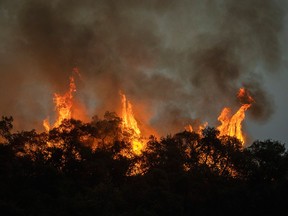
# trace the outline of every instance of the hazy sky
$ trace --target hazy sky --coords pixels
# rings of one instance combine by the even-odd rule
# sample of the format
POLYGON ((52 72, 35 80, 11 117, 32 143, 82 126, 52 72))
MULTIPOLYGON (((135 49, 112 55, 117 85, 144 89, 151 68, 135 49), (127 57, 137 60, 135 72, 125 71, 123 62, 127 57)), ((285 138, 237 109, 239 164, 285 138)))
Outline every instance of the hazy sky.
POLYGON ((288 85, 287 87, 288 79, 288 74, 287 69, 283 68, 283 71, 275 77, 268 76, 264 81, 269 93, 274 101, 275 108, 274 112, 270 118, 266 121, 262 123, 255 122, 247 120, 248 128, 250 134, 253 134, 253 139, 265 139, 269 138, 280 141, 287 144, 288 142, 288 117, 287 113, 288 107, 288 85))
POLYGON ((63 93, 67 89, 69 78, 74 67, 78 67, 83 77, 76 82, 79 91, 75 94, 76 108, 75 112, 85 109, 87 119, 97 114, 101 116, 106 110, 119 112, 120 106, 119 91, 125 92, 133 104, 136 117, 141 127, 153 128, 162 135, 181 131, 186 124, 195 124, 208 121, 210 126, 218 126, 217 118, 223 107, 228 106, 235 110, 240 106, 235 96, 240 87, 246 87, 256 101, 248 112, 245 122, 245 130, 250 140, 271 138, 288 143, 287 133, 288 119, 287 115, 288 47, 287 43, 288 33, 287 4, 285 0, 214 0, 181 0, 177 1, 159 0, 136 1, 132 0, 50 0, 0 0, 0 101, 0 114, 5 115, 13 115, 17 129, 41 128, 42 120, 49 116, 55 118, 52 96, 54 92, 63 93))
POLYGON ((279 36, 279 40, 280 46, 282 50, 281 65, 277 73, 276 74, 268 75, 264 76, 265 87, 273 99, 275 108, 273 113, 270 119, 260 124, 256 122, 251 121, 247 122, 249 131, 253 136, 254 139, 265 139, 269 138, 281 141, 288 144, 288 113, 287 115, 288 107, 288 16, 287 11, 288 7, 287 4, 283 4, 284 14, 283 25, 283 29, 279 36))

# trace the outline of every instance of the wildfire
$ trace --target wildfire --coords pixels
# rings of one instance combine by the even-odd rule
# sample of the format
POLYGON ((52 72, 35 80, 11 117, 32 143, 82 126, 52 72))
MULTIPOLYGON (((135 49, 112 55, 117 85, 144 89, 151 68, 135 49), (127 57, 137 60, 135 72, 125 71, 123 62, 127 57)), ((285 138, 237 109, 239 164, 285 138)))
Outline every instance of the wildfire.
MULTIPOLYGON (((43 125, 46 130, 47 131, 48 131, 52 128, 57 127, 61 124, 64 119, 71 119, 72 115, 73 97, 74 92, 76 92, 76 88, 74 75, 70 77, 69 90, 63 95, 56 93, 54 94, 53 101, 55 105, 55 109, 57 114, 56 120, 52 127, 51 126, 48 118, 47 118, 43 121, 43 125)), ((80 76, 80 74, 77 69, 74 69, 73 72, 79 76, 80 76)))
POLYGON ((199 134, 201 134, 203 129, 204 129, 208 126, 208 122, 203 122, 205 123, 201 124, 195 126, 195 125, 193 126, 190 124, 186 126, 185 127, 184 129, 189 132, 195 132, 199 134))
MULTIPOLYGON (((250 108, 254 100, 250 95, 248 91, 244 88, 240 88, 237 96, 239 100, 242 105, 234 115, 229 107, 225 107, 217 119, 222 123, 217 128, 220 132, 219 136, 225 136, 223 135, 233 136, 237 138, 244 144, 245 140, 242 130, 242 123, 245 118, 245 114, 246 110, 250 108)), ((121 128, 124 134, 128 134, 128 138, 132 145, 132 152, 136 155, 141 155, 145 145, 142 138, 141 132, 138 126, 138 124, 134 116, 131 102, 127 99, 125 94, 120 93, 121 97, 121 101, 122 107, 121 115, 122 119, 121 128)), ((75 79, 73 75, 77 74, 79 78, 81 78, 80 74, 77 69, 73 69, 73 74, 70 78, 69 86, 69 90, 63 95, 55 93, 53 99, 55 105, 56 115, 56 120, 51 126, 48 117, 43 122, 44 128, 48 131, 52 128, 60 126, 64 119, 71 119, 72 117, 73 96, 76 91, 75 79)), ((207 127, 208 123, 200 124, 199 122, 192 125, 187 125, 185 128, 186 131, 195 132, 201 134, 203 129, 207 127)))
POLYGON ((245 118, 245 111, 250 108, 254 100, 244 88, 240 88, 240 89, 237 96, 240 101, 242 105, 234 115, 231 114, 231 109, 226 107, 223 109, 218 119, 221 123, 222 124, 216 128, 220 131, 220 136, 226 135, 233 136, 237 138, 244 144, 245 140, 245 137, 242 131, 242 123, 245 118))
MULTIPOLYGON (((62 95, 57 93, 54 94, 53 100, 55 105, 56 115, 56 119, 54 124, 50 125, 49 119, 47 118, 43 121, 43 125, 47 132, 53 128, 60 126, 64 119, 71 119, 72 117, 73 98, 74 94, 76 91, 75 79, 73 75, 76 74, 81 78, 80 74, 76 68, 72 71, 74 72, 72 76, 70 76, 69 89, 66 93, 62 95)), ((131 102, 126 98, 125 94, 120 93, 121 97, 122 107, 122 122, 121 127, 122 131, 129 135, 129 140, 132 144, 132 152, 137 155, 140 155, 144 147, 144 144, 141 137, 141 132, 139 128, 136 120, 133 113, 132 106, 131 102)))
POLYGON ((134 116, 132 108, 132 104, 130 102, 123 93, 120 93, 121 97, 122 107, 122 124, 121 126, 123 131, 126 131, 131 134, 130 135, 132 145, 132 149, 133 151, 136 155, 140 155, 144 147, 144 144, 141 139, 141 132, 139 128, 136 120, 134 116))

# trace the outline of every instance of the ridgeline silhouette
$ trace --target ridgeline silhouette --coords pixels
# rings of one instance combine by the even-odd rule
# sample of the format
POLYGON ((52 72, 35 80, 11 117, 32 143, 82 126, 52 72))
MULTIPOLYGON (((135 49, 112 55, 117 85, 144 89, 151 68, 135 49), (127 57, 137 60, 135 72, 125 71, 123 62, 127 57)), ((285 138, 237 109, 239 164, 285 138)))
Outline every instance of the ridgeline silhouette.
POLYGON ((266 215, 287 215, 288 187, 288 154, 284 145, 277 141, 268 140, 264 141, 255 141, 249 148, 243 148, 241 142, 234 137, 226 136, 219 136, 219 131, 214 128, 205 128, 201 134, 185 131, 159 139, 151 136, 141 154, 134 154, 129 139, 129 132, 122 133, 121 128, 121 119, 114 113, 106 112, 103 119, 95 116, 89 124, 73 119, 63 121, 61 125, 47 132, 26 131, 12 132, 13 126, 13 117, 2 117, 0 124, 0 209, 1 215, 129 215, 266 215))

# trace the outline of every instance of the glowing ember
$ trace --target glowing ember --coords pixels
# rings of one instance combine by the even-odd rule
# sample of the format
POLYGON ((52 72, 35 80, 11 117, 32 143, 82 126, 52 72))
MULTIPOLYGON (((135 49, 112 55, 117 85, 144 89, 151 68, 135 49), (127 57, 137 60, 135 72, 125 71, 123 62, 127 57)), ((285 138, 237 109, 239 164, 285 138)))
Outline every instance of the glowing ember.
POLYGON ((137 155, 140 155, 144 147, 144 143, 141 140, 141 132, 139 128, 136 120, 134 116, 131 103, 127 100, 125 95, 121 93, 120 92, 121 97, 122 107, 122 130, 131 133, 131 138, 132 148, 133 152, 137 155))
POLYGON ((245 112, 251 105, 254 101, 253 99, 249 94, 244 88, 240 88, 239 92, 238 93, 238 98, 242 104, 242 105, 237 112, 233 115, 231 113, 231 109, 226 107, 223 109, 218 119, 221 123, 222 124, 216 128, 221 132, 219 136, 223 136, 226 135, 233 136, 237 138, 244 144, 245 140, 245 138, 242 131, 242 122, 245 118, 245 112))
MULTIPOLYGON (((51 126, 48 118, 43 121, 43 125, 46 130, 47 131, 48 131, 52 128, 57 127, 61 124, 64 119, 71 119, 72 115, 73 97, 73 93, 76 92, 76 88, 75 81, 73 76, 71 76, 70 79, 69 90, 63 95, 62 95, 55 93, 54 96, 53 100, 55 105, 55 108, 57 113, 57 117, 55 122, 51 128, 51 126)), ((73 72, 79 75, 78 69, 77 71, 75 68, 73 72)))

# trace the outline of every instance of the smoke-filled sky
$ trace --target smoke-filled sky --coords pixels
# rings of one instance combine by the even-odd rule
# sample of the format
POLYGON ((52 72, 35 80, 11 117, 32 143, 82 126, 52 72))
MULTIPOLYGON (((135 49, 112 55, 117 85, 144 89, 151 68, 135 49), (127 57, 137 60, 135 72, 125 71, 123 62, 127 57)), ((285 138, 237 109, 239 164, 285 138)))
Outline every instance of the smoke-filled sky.
POLYGON ((24 129, 41 128, 42 120, 48 116, 55 119, 53 100, 53 92, 62 93, 67 90, 70 76, 74 67, 79 69, 81 76, 76 82, 78 90, 75 94, 77 105, 76 112, 85 109, 87 120, 94 115, 102 116, 105 111, 120 111, 120 100, 119 91, 124 92, 133 105, 135 115, 141 128, 150 127, 162 135, 183 130, 186 124, 195 124, 208 121, 210 126, 218 126, 217 118, 224 106, 229 106, 236 110, 240 105, 236 98, 237 91, 242 86, 246 87, 254 98, 255 102, 247 113, 244 128, 251 140, 271 138, 288 143, 287 130, 288 119, 287 115, 288 47, 286 43, 288 35, 287 1, 281 0, 181 0, 177 1, 167 0, 49 0, 0 0, 0 92, 0 115, 13 115, 17 130, 24 129))

